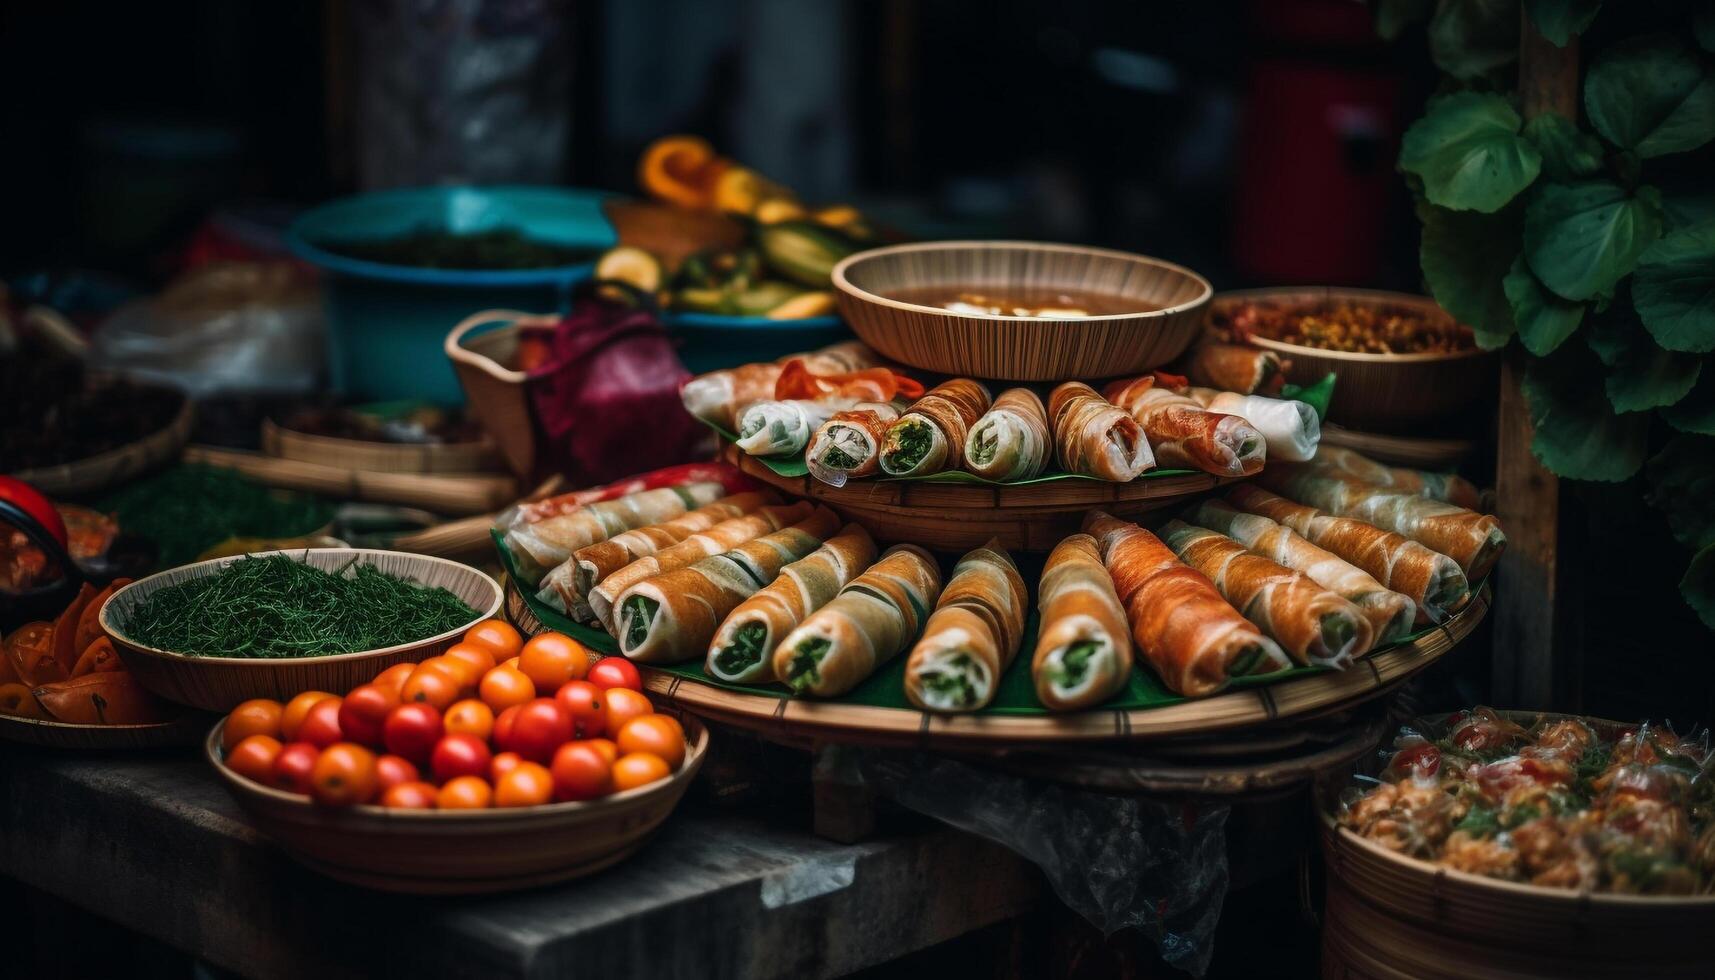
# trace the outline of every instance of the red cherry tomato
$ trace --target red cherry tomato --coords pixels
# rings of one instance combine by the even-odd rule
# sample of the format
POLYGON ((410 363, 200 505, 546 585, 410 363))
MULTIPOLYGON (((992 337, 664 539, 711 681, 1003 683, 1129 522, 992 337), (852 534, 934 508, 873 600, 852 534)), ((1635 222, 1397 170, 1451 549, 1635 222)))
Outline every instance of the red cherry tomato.
POLYGON ((408 760, 400 756, 392 754, 380 755, 376 762, 376 773, 379 790, 383 792, 399 784, 422 781, 419 768, 408 760))
POLYGON ((551 698, 538 698, 520 707, 510 731, 511 745, 506 747, 530 761, 547 763, 559 747, 573 737, 572 717, 565 707, 551 698))
POLYGON ((587 676, 589 682, 602 689, 623 688, 642 691, 642 680, 638 668, 630 661, 622 657, 609 656, 604 658, 591 667, 587 676))
POLYGON ((383 742, 388 751, 420 765, 428 761, 431 753, 443 734, 441 714, 431 705, 424 702, 407 702, 399 705, 389 712, 383 730, 383 742))
POLYGON ((338 716, 340 731, 346 740, 372 747, 382 746, 384 724, 389 713, 400 704, 399 694, 379 684, 366 684, 351 691, 340 704, 338 716))
POLYGON ((436 805, 438 790, 434 785, 426 782, 419 781, 398 784, 385 790, 379 800, 380 805, 391 808, 414 809, 433 809, 436 805))
POLYGON ((431 756, 431 769, 436 781, 443 782, 462 776, 488 777, 492 758, 490 749, 484 740, 468 734, 445 735, 436 745, 431 756))
POLYGON ((505 774, 525 761, 515 752, 504 751, 495 755, 491 761, 489 774, 491 782, 498 784, 505 774))
POLYGON ((339 721, 343 699, 334 697, 319 701, 310 707, 297 731, 296 740, 310 743, 320 749, 324 749, 342 740, 342 729, 339 721))
POLYGON ((340 742, 325 749, 318 757, 312 772, 312 797, 319 804, 331 806, 347 806, 364 804, 374 798, 378 790, 376 755, 366 747, 350 742, 340 742))
POLYGON ((513 705, 503 710, 496 716, 491 735, 494 746, 504 752, 509 752, 514 750, 513 731, 517 716, 523 705, 513 705))
POLYGON ((560 687, 555 696, 554 700, 566 708, 572 719, 575 738, 589 738, 601 736, 605 730, 604 691, 589 681, 569 681, 560 687))
POLYGON ((295 742, 284 746, 276 758, 272 774, 273 785, 285 791, 307 796, 311 790, 313 769, 320 752, 316 746, 306 742, 295 742))
POLYGON ((572 801, 593 799, 607 794, 612 788, 612 762, 601 750, 582 742, 571 742, 561 746, 554 756, 550 770, 553 780, 555 801, 572 801))

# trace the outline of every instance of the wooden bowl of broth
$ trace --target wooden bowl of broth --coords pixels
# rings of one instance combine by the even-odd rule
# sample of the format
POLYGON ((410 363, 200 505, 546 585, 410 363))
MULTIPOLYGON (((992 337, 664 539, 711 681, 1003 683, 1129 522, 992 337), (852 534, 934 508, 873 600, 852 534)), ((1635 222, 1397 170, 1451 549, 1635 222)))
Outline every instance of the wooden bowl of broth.
POLYGON ((893 246, 854 254, 835 266, 831 275, 842 316, 865 343, 891 360, 932 372, 999 380, 1054 382, 1075 378, 1101 378, 1146 372, 1173 360, 1189 346, 1201 330, 1213 290, 1207 280, 1187 268, 1147 256, 1082 246, 1025 242, 946 241, 893 246))

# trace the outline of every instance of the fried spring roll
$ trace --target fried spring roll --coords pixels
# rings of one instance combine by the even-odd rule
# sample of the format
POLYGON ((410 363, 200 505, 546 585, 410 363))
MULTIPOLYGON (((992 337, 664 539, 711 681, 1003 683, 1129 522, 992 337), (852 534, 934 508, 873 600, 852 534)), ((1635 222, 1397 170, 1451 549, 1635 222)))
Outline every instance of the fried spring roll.
POLYGON ((830 697, 845 693, 866 679, 882 664, 904 651, 922 626, 942 590, 942 579, 933 557, 914 545, 896 545, 860 576, 848 583, 828 604, 812 613, 784 638, 773 654, 775 674, 796 693, 830 697))
POLYGON ((968 378, 955 378, 942 383, 929 391, 887 428, 879 463, 883 471, 894 476, 925 475, 963 466, 963 450, 969 430, 991 406, 991 394, 983 384, 968 378))
POLYGON ((1317 453, 1320 439, 1320 420, 1313 408, 1305 402, 1254 395, 1247 395, 1194 386, 1188 390, 1189 396, 1210 411, 1243 418, 1261 433, 1266 443, 1268 461, 1308 461, 1317 453))
POLYGON ((744 409, 739 420, 737 446, 749 455, 762 457, 794 455, 803 451, 818 428, 837 412, 846 411, 858 404, 858 399, 836 398, 814 400, 772 400, 755 402, 744 409))
POLYGON ((806 451, 805 459, 808 470, 817 479, 836 487, 843 486, 849 478, 873 475, 879 470, 879 461, 888 425, 899 418, 899 410, 888 403, 862 403, 849 411, 836 413, 815 432, 806 451))
POLYGON ((1028 609, 1027 588, 1013 561, 996 539, 970 552, 958 562, 908 659, 904 681, 906 697, 923 711, 964 712, 979 710, 992 700, 1000 678, 1018 653, 1028 609))
POLYGON ((1153 376, 1147 375, 1114 381, 1104 391, 1105 396, 1136 419, 1145 435, 1160 467, 1195 469, 1229 478, 1253 475, 1263 467, 1266 455, 1266 442, 1260 432, 1241 417, 1208 411, 1192 398, 1157 385, 1153 376))
POLYGON ((1204 343, 1194 350, 1186 369, 1191 381, 1198 385, 1248 395, 1254 394, 1275 395, 1284 384, 1286 362, 1275 352, 1236 344, 1204 343))
POLYGON ((1473 510, 1479 507, 1481 496, 1476 486, 1458 475, 1384 465, 1345 447, 1325 446, 1309 462, 1309 468, 1324 472, 1342 474, 1369 484, 1388 487, 1473 510))
POLYGON ((1058 460, 1066 471, 1095 477, 1113 482, 1128 482, 1157 464, 1149 445, 1135 419, 1081 382, 1065 382, 1051 392, 1048 408, 1058 460))
POLYGON ((1046 411, 1039 397, 1028 388, 1013 388, 1004 391, 968 433, 964 450, 964 467, 971 472, 988 479, 1006 482, 1033 478, 1043 471, 1053 456, 1053 443, 1050 435, 1046 411))
POLYGON ((1124 689, 1133 667, 1133 648, 1127 619, 1094 537, 1081 533, 1068 536, 1051 552, 1044 567, 1038 593, 1039 631, 1030 669, 1038 698, 1049 710, 1070 711, 1096 707, 1124 689))
POLYGON ((745 407, 754 402, 773 399, 776 384, 786 364, 795 359, 803 358, 806 366, 814 374, 836 374, 868 368, 878 363, 874 353, 860 343, 851 340, 812 352, 789 355, 773 362, 748 364, 703 374, 688 380, 680 390, 682 404, 693 416, 731 431, 736 431, 738 417, 745 407))
POLYGON ((503 543, 519 562, 520 572, 531 576, 532 585, 545 573, 566 560, 578 549, 631 529, 674 519, 693 509, 706 505, 725 495, 721 483, 699 482, 645 491, 612 500, 586 505, 573 512, 549 517, 532 523, 515 525, 505 532, 503 543))

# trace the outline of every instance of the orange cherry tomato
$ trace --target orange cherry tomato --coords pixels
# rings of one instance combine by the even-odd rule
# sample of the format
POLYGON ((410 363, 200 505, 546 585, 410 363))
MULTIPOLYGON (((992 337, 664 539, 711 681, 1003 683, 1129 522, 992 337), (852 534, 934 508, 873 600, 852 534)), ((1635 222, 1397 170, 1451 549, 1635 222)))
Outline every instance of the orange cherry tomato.
POLYGON ((378 791, 377 759, 374 753, 364 746, 349 742, 339 742, 321 751, 312 771, 312 797, 317 803, 330 806, 343 806, 364 804, 373 799, 378 791))
POLYGON ((612 791, 612 763, 604 753, 585 742, 570 742, 561 746, 554 755, 550 769, 553 781, 554 799, 558 801, 590 800, 605 795, 612 791))
POLYGON ((266 734, 253 734, 246 737, 230 749, 226 750, 224 761, 228 768, 250 780, 266 785, 272 784, 271 778, 275 764, 283 748, 278 739, 266 734))
POLYGON ((604 696, 606 720, 604 729, 606 733, 616 733, 630 720, 653 713, 653 706, 644 694, 624 688, 607 689, 604 696))
POLYGON ((495 755, 491 761, 489 774, 491 782, 498 784, 504 775, 523 762, 523 758, 515 752, 504 751, 495 755))
POLYGON ((461 697, 465 696, 464 691, 474 691, 482 676, 482 671, 476 670, 468 660, 449 659, 443 654, 418 663, 419 673, 424 667, 444 671, 458 683, 461 697))
POLYGON ((498 780, 495 785, 493 802, 496 807, 515 807, 541 805, 551 801, 554 787, 552 776, 547 768, 535 762, 521 762, 498 780))
POLYGON ((645 785, 667 778, 671 771, 667 763, 658 756, 644 752, 635 752, 621 756, 612 766, 613 792, 619 792, 645 785))
POLYGON ((536 697, 535 685, 523 672, 513 667, 499 666, 484 675, 479 688, 481 700, 498 714, 508 708, 526 703, 536 697))
POLYGON ((285 706, 276 701, 265 699, 253 699, 241 703, 228 714, 222 731, 222 749, 229 750, 251 735, 267 735, 278 740, 282 734, 281 724, 285 706))
POLYGON ((453 646, 441 655, 440 659, 464 664, 468 667, 471 678, 468 686, 475 688, 484 675, 496 665, 495 659, 486 649, 473 645, 461 643, 453 646))
POLYGON ((402 702, 423 702, 442 712, 461 696, 462 678, 452 670, 432 659, 418 665, 405 683, 401 695, 402 702))
POLYGON ((520 656, 514 656, 502 662, 497 666, 503 666, 518 670, 521 658, 520 656))
POLYGON ((339 719, 343 698, 330 697, 318 701, 311 705, 297 731, 297 740, 309 743, 322 750, 343 739, 339 719))
POLYGON ((438 790, 432 783, 416 781, 397 784, 388 788, 382 793, 379 803, 384 807, 407 809, 433 809, 436 805, 438 790))
POLYGON ((664 714, 651 714, 632 719, 623 726, 614 738, 619 751, 623 755, 646 753, 662 758, 671 770, 677 770, 684 760, 686 752, 686 743, 683 729, 676 719, 664 714))
POLYGON ((589 669, 590 658, 584 647, 574 639, 559 633, 547 632, 531 638, 523 647, 520 657, 519 669, 534 683, 537 694, 550 698, 565 682, 583 679, 589 669))
POLYGON ((317 702, 337 696, 330 693, 321 691, 307 691, 300 694, 290 700, 284 707, 280 721, 280 738, 287 744, 298 740, 298 730, 311 707, 317 702))
POLYGON ((435 803, 439 809, 479 809, 488 808, 492 801, 492 791, 487 781, 475 776, 460 776, 449 781, 439 789, 435 803))
POLYGON ((383 688, 391 690, 397 695, 402 697, 402 692, 405 683, 418 664, 406 662, 394 665, 381 672, 370 683, 383 688))
POLYGON ((475 699, 466 699, 457 702, 448 708, 443 717, 444 731, 449 734, 459 733, 472 735, 486 741, 493 731, 495 715, 492 709, 483 701, 475 699))
POLYGON ((423 781, 419 769, 410 761, 398 755, 385 754, 378 757, 376 761, 376 772, 378 789, 383 793, 397 785, 423 781))
POLYGON ((523 640, 519 632, 509 623, 503 620, 491 619, 477 624, 469 629, 463 639, 462 643, 486 649, 496 663, 518 655, 523 645, 523 640))
POLYGON ((270 784, 287 792, 308 796, 311 792, 313 768, 321 752, 317 747, 306 742, 294 742, 284 746, 276 759, 271 776, 270 784))
POLYGON ((374 747, 382 746, 384 724, 389 713, 400 704, 399 694, 390 688, 372 683, 356 687, 343 698, 339 711, 339 724, 343 739, 374 747))
POLYGON ((585 740, 581 743, 601 752, 610 766, 617 760, 620 754, 616 743, 611 739, 603 737, 585 740))

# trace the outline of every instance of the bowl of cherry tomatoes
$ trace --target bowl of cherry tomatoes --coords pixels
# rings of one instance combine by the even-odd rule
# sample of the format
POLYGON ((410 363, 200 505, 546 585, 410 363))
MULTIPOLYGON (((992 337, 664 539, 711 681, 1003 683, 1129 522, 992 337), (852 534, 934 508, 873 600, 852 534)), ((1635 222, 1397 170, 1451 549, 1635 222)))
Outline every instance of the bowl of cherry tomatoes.
POLYGON ((654 712, 635 666, 620 657, 599 658, 570 637, 550 631, 525 640, 504 620, 479 622, 447 652, 418 664, 396 664, 343 696, 308 690, 285 702, 254 699, 237 706, 210 731, 204 749, 222 780, 263 831, 309 867, 343 881, 383 890, 422 894, 469 894, 526 888, 590 874, 630 856, 666 820, 703 763, 710 735, 699 722, 654 712))

